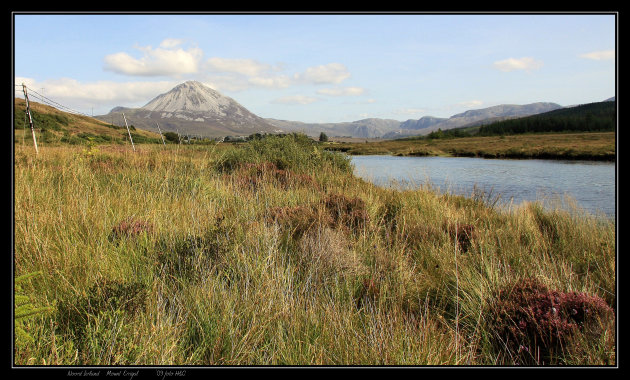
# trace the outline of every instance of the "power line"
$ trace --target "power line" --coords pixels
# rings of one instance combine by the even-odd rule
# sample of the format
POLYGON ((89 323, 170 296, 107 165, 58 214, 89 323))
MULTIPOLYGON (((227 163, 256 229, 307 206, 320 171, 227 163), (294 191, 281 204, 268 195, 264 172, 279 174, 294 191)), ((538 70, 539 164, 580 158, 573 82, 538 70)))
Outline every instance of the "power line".
MULTIPOLYGON (((43 103, 63 111, 84 116, 91 117, 90 115, 75 110, 62 104, 47 97, 35 91, 31 87, 26 86, 29 92, 29 95, 39 100, 43 103), (32 95, 35 94, 35 96, 32 95)), ((16 93, 18 90, 16 87, 16 93)), ((18 87, 18 85, 15 86, 18 87)))

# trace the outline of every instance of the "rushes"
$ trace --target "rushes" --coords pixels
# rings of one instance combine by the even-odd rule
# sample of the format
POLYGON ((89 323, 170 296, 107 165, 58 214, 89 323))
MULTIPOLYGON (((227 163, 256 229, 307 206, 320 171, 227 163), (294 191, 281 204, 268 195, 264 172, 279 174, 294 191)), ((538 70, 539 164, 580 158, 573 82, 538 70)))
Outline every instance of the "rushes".
MULTIPOLYGON (((55 311, 24 322, 34 340, 16 348, 16 364, 39 364, 52 358, 56 364, 199 365, 337 365, 342 364, 374 365, 517 364, 512 347, 498 346, 492 329, 502 291, 526 278, 542 280, 548 290, 599 298, 615 310, 615 222, 543 209, 538 204, 527 204, 507 212, 495 210, 474 199, 447 197, 425 190, 399 192, 375 187, 352 176, 344 156, 329 155, 296 136, 236 147, 139 146, 136 155, 103 146, 96 155, 87 155, 78 147, 47 147, 33 160, 16 145, 15 178, 15 265, 17 273, 42 272, 41 281, 31 283, 34 304, 57 304, 55 311)), ((562 344, 572 347, 560 357, 553 355, 545 364, 615 364, 613 316, 603 312, 601 332, 591 346, 586 331, 578 330, 562 344)))

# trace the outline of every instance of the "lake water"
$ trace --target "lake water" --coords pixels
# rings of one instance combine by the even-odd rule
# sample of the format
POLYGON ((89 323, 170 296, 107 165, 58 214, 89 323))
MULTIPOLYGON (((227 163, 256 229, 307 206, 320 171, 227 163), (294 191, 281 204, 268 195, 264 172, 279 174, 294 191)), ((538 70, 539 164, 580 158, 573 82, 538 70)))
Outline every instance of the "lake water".
POLYGON ((499 205, 507 206, 511 201, 515 206, 524 201, 539 201, 547 207, 566 207, 566 195, 577 202, 579 207, 593 214, 603 214, 615 218, 616 185, 615 164, 610 162, 542 160, 516 160, 457 157, 400 157, 380 156, 351 156, 356 175, 380 186, 393 186, 404 189, 415 188, 430 184, 434 189, 452 194, 469 195, 475 190, 485 192, 491 199, 495 196, 500 196, 499 205))

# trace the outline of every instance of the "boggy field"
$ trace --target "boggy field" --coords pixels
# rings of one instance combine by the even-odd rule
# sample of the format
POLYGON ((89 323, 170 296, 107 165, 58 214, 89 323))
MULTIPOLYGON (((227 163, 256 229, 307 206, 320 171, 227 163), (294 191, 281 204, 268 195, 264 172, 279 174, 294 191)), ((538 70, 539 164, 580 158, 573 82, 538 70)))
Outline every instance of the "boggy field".
POLYGON ((331 142, 326 146, 326 150, 337 151, 342 151, 352 155, 384 154, 402 156, 454 156, 496 158, 531 159, 587 160, 612 161, 616 160, 616 132, 591 132, 571 133, 564 133, 550 133, 520 134, 500 136, 480 136, 449 138, 412 138, 392 140, 356 142, 331 142))
POLYGON ((481 196, 469 197, 442 195, 427 189, 404 192, 380 188, 354 177, 347 156, 325 151, 302 135, 258 139, 238 146, 139 145, 135 154, 129 146, 73 146, 41 147, 37 157, 31 147, 15 146, 14 243, 16 321, 14 365, 616 365, 616 310, 615 221, 596 219, 579 211, 550 211, 533 202, 507 210, 496 209, 481 196))

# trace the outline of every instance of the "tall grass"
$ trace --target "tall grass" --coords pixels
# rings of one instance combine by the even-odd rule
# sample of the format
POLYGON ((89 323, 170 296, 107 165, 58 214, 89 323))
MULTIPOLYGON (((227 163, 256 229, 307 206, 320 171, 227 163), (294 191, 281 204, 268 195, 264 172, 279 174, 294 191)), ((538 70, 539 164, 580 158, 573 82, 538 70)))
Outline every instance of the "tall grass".
MULTIPOLYGON (((347 157, 325 151, 297 135, 258 140, 241 146, 222 149, 212 146, 140 146, 135 154, 124 147, 43 147, 36 157, 28 147, 15 146, 15 275, 38 272, 43 274, 29 286, 33 304, 54 307, 54 311, 24 321, 20 327, 34 339, 14 345, 15 364, 112 365, 471 365, 564 364, 610 365, 616 363, 614 313, 603 312, 562 331, 561 346, 528 358, 518 351, 536 352, 548 342, 532 339, 515 344, 496 332, 516 326, 501 295, 526 280, 538 282, 557 295, 576 293, 586 309, 595 298, 616 309, 615 222, 585 214, 543 209, 537 202, 505 210, 498 210, 480 200, 441 194, 427 190, 401 191, 379 188, 354 177, 347 157)), ((514 305, 515 310, 527 309, 528 305, 514 305)))

